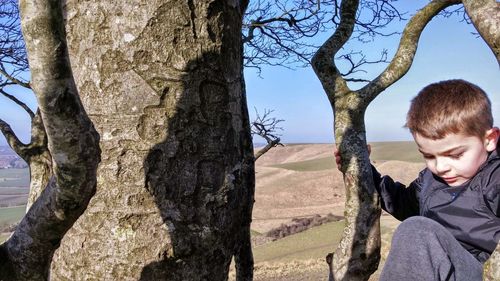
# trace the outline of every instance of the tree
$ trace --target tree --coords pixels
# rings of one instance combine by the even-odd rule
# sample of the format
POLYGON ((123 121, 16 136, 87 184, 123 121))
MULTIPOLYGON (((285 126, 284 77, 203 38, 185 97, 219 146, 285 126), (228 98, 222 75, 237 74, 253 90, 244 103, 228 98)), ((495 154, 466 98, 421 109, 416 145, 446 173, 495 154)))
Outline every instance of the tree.
POLYGON ((37 95, 40 111, 39 115, 45 125, 49 151, 53 155, 54 169, 53 175, 38 199, 29 210, 10 238, 0 246, 0 280, 48 280, 50 265, 54 253, 64 235, 85 210, 96 189, 96 172, 99 161, 99 137, 81 104, 71 71, 62 22, 62 9, 58 2, 41 2, 31 3, 27 1, 22 3, 24 20, 23 27, 29 53, 32 77, 32 85, 37 95))
POLYGON ((47 184, 49 179, 52 174, 52 162, 50 153, 47 146, 47 138, 42 120, 39 111, 34 112, 22 101, 10 93, 18 88, 22 88, 31 91, 31 84, 26 78, 28 71, 28 60, 26 54, 25 46, 21 31, 20 25, 18 5, 16 0, 5 0, 0 7, 0 94, 19 106, 31 117, 31 141, 27 144, 22 143, 11 128, 8 123, 0 119, 0 130, 3 134, 11 147, 30 167, 30 194, 28 199, 27 210, 35 200, 41 193, 43 189, 47 184))
MULTIPOLYGON (((342 239, 333 256, 326 256, 330 267, 330 280, 368 280, 369 276, 376 270, 380 256, 380 228, 379 223, 380 209, 378 197, 375 191, 366 146, 366 140, 364 124, 364 113, 369 103, 384 90, 403 76, 408 70, 413 60, 420 35, 428 22, 441 11, 447 7, 460 3, 460 1, 436 0, 432 1, 414 15, 406 26, 401 38, 398 50, 388 66, 380 75, 357 90, 353 90, 347 85, 348 81, 340 71, 333 58, 352 36, 358 11, 359 1, 342 1, 339 12, 340 22, 334 33, 321 47, 313 58, 312 65, 328 97, 335 115, 335 136, 340 152, 343 156, 342 165, 346 187, 346 223, 342 239)), ((482 34, 484 38, 492 38, 487 35, 482 34)), ((497 38, 498 34, 493 33, 493 38, 497 38)), ((485 18, 484 14, 476 18, 485 18)))
POLYGON ((252 135, 256 135, 266 140, 266 145, 257 152, 254 157, 255 161, 267 152, 274 147, 279 146, 284 146, 281 142, 280 138, 280 134, 277 132, 284 130, 277 125, 285 120, 275 118, 270 116, 273 112, 273 110, 264 109, 264 113, 262 115, 258 113, 257 109, 255 109, 256 113, 256 118, 251 123, 251 131, 252 135))
MULTIPOLYGON (((73 72, 83 104, 101 136, 102 161, 97 172, 97 192, 84 214, 66 235, 54 256, 50 275, 52 279, 125 279, 222 280, 226 278, 231 258, 235 256, 238 280, 252 279, 253 261, 250 245, 250 226, 254 184, 253 154, 242 72, 243 59, 241 24, 247 1, 224 2, 216 1, 168 1, 123 3, 119 1, 65 2, 66 22, 62 20, 62 11, 54 15, 49 10, 59 10, 61 1, 47 0, 24 4, 23 24, 31 18, 51 21, 45 28, 53 27, 61 32, 64 22, 72 68, 67 67, 63 70, 73 72), (36 11, 32 5, 40 5, 36 11)), ((36 25, 25 25, 24 32, 28 47, 40 42, 32 37, 38 30, 36 25)), ((42 120, 51 146, 52 120, 48 117, 42 120)), ((29 215, 39 202, 45 202, 45 190, 30 210, 25 224, 33 223, 34 215, 29 215)), ((51 150, 51 158, 63 161, 56 150, 51 150)), ((54 145, 66 144, 65 140, 58 139, 54 145)), ((64 126, 58 131, 63 136, 66 131, 64 126)), ((54 175, 59 172, 56 160, 54 175)), ((44 263, 50 265, 51 255, 44 263)), ((33 87, 38 96, 39 88, 33 87)))
POLYGON ((253 272, 249 236, 254 183, 253 156, 242 74, 241 19, 246 5, 245 1, 226 2, 210 1, 160 1, 153 3, 146 1, 125 2, 121 1, 68 1, 66 6, 68 43, 77 85, 89 114, 101 136, 102 161, 99 167, 97 191, 87 210, 65 237, 55 255, 51 278, 77 280, 90 278, 115 280, 129 278, 145 280, 222 280, 226 278, 231 258, 235 255, 239 278, 248 280, 253 272))
POLYGON ((467 13, 471 19, 475 27, 495 55, 500 67, 500 3, 494 0, 484 0, 478 1, 464 0, 463 4, 467 13))
MULTIPOLYGON (((500 3, 492 0, 476 1, 464 0, 463 4, 474 25, 488 45, 496 57, 497 61, 500 67, 500 3)), ((483 273, 484 279, 489 281, 500 280, 500 243, 498 244, 493 254, 485 264, 483 273)))

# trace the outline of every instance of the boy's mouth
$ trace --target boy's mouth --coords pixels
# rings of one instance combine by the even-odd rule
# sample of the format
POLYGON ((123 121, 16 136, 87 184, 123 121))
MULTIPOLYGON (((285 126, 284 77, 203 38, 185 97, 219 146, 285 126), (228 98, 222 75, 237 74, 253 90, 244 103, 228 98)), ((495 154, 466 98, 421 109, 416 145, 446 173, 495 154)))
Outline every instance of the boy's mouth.
POLYGON ((442 177, 442 178, 446 183, 450 184, 456 182, 458 178, 456 177, 442 177))

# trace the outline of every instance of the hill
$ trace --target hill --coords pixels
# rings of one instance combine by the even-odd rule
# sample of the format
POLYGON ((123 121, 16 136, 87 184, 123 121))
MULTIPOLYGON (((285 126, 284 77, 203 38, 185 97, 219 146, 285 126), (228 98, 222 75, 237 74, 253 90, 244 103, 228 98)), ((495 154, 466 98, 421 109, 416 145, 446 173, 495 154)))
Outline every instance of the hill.
MULTIPOLYGON (((293 218, 311 217, 318 214, 324 216, 330 213, 343 216, 345 195, 342 176, 335 166, 332 144, 294 144, 274 148, 256 161, 256 186, 255 201, 253 213, 252 234, 254 240, 264 237, 264 233, 283 224, 290 224, 293 218)), ((329 223, 271 242, 263 243, 254 243, 255 262, 255 280, 277 281, 282 280, 324 280, 327 275, 327 268, 324 257, 327 253, 333 251, 341 236, 343 221, 329 223)), ((413 180, 421 169, 425 166, 412 142, 394 142, 392 143, 372 143, 372 162, 382 174, 390 174, 394 179, 407 184, 413 180)), ((383 248, 383 255, 388 251, 391 235, 398 222, 388 215, 383 215, 381 219, 383 248)), ((10 224, 14 218, 18 219, 24 212, 24 207, 0 210, 0 223, 10 224)), ((24 193, 28 190, 15 190, 10 187, 4 187, 4 196, 17 196, 19 192, 24 193)), ((20 176, 9 176, 10 180, 19 180, 20 176)), ((12 173, 20 173, 20 170, 3 170, 12 173)), ((0 234, 0 241, 7 236, 0 234)), ((371 279, 376 280, 376 275, 371 279)))
MULTIPOLYGON (((343 215, 345 193, 342 174, 337 170, 333 156, 334 144, 300 144, 274 148, 256 161, 256 189, 252 229, 262 233, 283 223, 289 222, 292 218, 310 216, 317 214, 324 215, 331 213, 338 215, 343 215)), ((395 179, 406 184, 411 182, 425 166, 421 161, 413 142, 397 142, 393 143, 372 143, 373 163, 382 174, 389 174, 395 179), (389 150, 393 147, 389 144, 394 144, 395 149, 389 150), (411 151, 406 154, 402 151, 411 151), (399 154, 393 153, 399 150, 399 154)))
MULTIPOLYGON (((293 218, 332 214, 343 215, 345 195, 342 174, 337 170, 333 156, 334 144, 296 144, 274 148, 256 161, 256 190, 252 225, 253 239, 258 239, 264 233, 282 224, 289 224, 293 218)), ((286 280, 325 280, 327 275, 327 266, 324 260, 326 253, 333 251, 340 238, 343 222, 333 222, 272 242, 255 247, 255 280, 277 281, 286 280)), ((383 143, 372 143, 372 163, 380 173, 389 175, 402 183, 409 184, 425 166, 413 142, 399 142, 383 143)), ((386 214, 381 217, 382 237, 382 253, 383 259, 389 250, 392 233, 400 222, 386 214)), ((377 280, 377 273, 369 280, 377 280)))

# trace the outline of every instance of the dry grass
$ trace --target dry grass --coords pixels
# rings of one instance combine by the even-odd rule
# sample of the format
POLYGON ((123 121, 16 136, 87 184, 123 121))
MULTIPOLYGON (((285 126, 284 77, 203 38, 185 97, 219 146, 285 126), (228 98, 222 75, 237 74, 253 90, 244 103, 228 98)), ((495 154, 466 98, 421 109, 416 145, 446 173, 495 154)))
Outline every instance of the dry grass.
MULTIPOLYGON (((252 229, 263 233, 283 223, 290 223, 292 218, 310 216, 317 214, 324 215, 328 214, 343 215, 345 195, 342 176, 333 163, 333 144, 301 144, 274 148, 259 159, 256 163, 256 201, 254 207, 252 229)), ((327 266, 323 257, 334 250, 342 228, 341 223, 336 230, 331 229, 333 222, 274 242, 261 245, 254 250, 256 264, 255 271, 255 280, 279 281, 284 280, 327 280, 327 266)), ((406 184, 410 183, 424 167, 417 150, 412 142, 392 142, 390 143, 372 143, 372 160, 381 174, 388 174, 396 180, 406 184)), ((389 250, 392 233, 399 223, 388 214, 381 217, 382 233, 382 265, 389 250)), ((377 280, 378 272, 369 280, 377 280)))

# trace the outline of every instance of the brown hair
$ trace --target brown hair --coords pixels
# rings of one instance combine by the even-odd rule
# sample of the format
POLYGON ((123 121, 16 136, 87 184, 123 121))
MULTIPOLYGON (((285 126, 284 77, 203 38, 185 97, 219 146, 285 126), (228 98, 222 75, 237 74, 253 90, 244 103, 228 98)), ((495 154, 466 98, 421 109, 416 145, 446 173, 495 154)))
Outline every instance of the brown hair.
POLYGON ((418 134, 426 138, 435 139, 440 139, 451 133, 482 137, 493 125, 493 119, 491 111, 491 103, 486 94, 481 88, 469 82, 462 80, 448 80, 428 85, 422 89, 412 101, 408 113, 405 127, 409 128, 412 134, 418 134))

